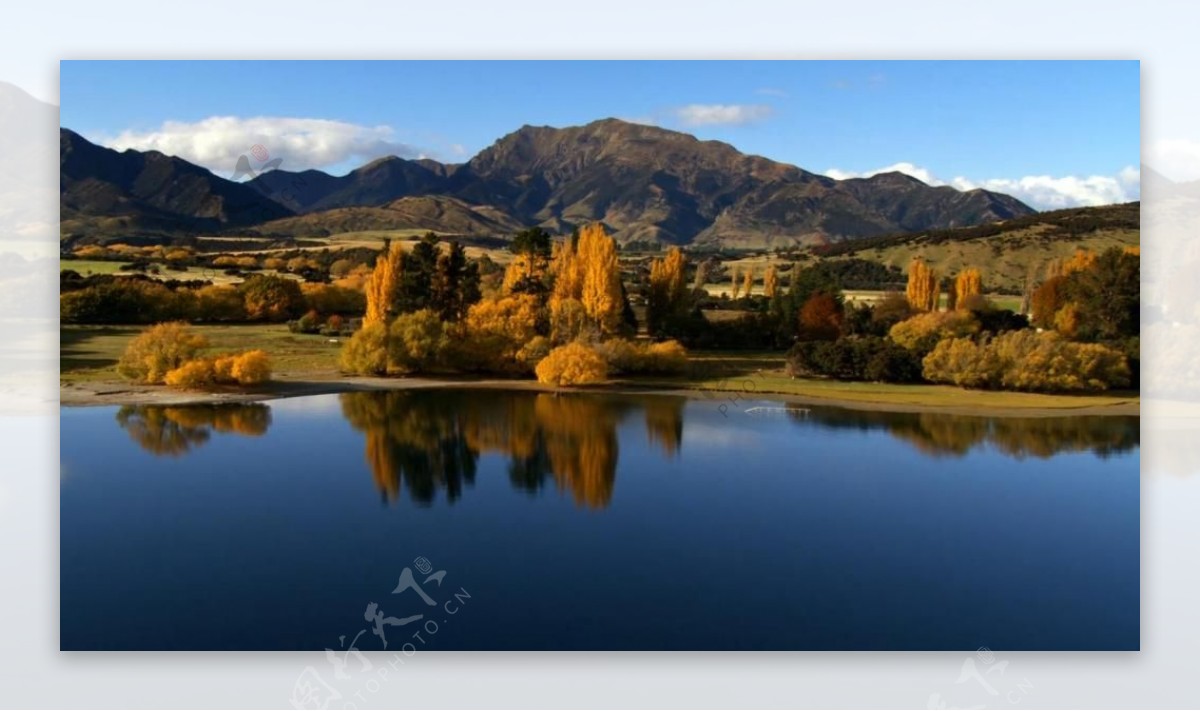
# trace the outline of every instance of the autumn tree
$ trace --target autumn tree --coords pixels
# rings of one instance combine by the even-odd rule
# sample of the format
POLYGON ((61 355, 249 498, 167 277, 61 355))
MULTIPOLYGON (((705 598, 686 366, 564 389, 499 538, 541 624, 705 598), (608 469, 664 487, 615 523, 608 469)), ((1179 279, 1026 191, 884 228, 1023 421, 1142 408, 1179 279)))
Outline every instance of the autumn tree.
POLYGON ((617 245, 598 221, 580 229, 580 239, 574 247, 564 246, 560 253, 556 270, 553 297, 559 303, 568 299, 577 299, 582 305, 589 322, 604 336, 617 334, 622 326, 622 313, 624 309, 617 258, 617 245))
POLYGON ((297 317, 305 311, 305 301, 299 282, 293 279, 279 276, 258 274, 246 279, 239 287, 243 300, 247 318, 254 320, 263 320, 281 322, 297 317))
POLYGON ((399 315, 389 327, 388 350, 388 361, 406 372, 424 372, 439 364, 444 357, 448 342, 443 321, 438 313, 430 308, 399 315))
POLYGON ((731 269, 731 299, 736 300, 739 296, 741 285, 739 277, 738 269, 735 267, 731 269))
POLYGON ((1067 279, 1059 270, 1056 275, 1047 279, 1038 287, 1034 291, 1031 298, 1032 324, 1044 329, 1054 329, 1054 320, 1057 313, 1065 304, 1065 286, 1067 279))
POLYGON ((955 280, 953 288, 953 299, 955 306, 959 309, 965 309, 970 301, 969 297, 981 295, 982 291, 981 273, 977 268, 969 267, 960 271, 955 280))
POLYGON ((546 280, 549 264, 546 258, 537 254, 516 254, 505 269, 502 285, 502 290, 506 294, 526 293, 545 298, 547 292, 546 280))
POLYGON ((687 292, 685 280, 686 259, 679 247, 671 247, 664 258, 653 260, 651 264, 647 297, 647 311, 646 315, 647 329, 651 335, 659 335, 663 330, 664 324, 674 316, 678 315, 686 308, 687 292))
POLYGON ((764 295, 769 299, 774 299, 778 290, 778 276, 776 266, 772 264, 766 270, 764 274, 764 295))
POLYGON ((745 298, 751 297, 753 288, 754 278, 753 268, 748 266, 744 275, 742 289, 745 298))
POLYGON ((841 304, 831 295, 823 292, 817 292, 808 298, 800 309, 799 320, 800 334, 803 339, 810 340, 832 340, 837 338, 840 333, 844 315, 841 304))
POLYGON ((1116 248, 1111 248, 1099 255, 1091 254, 1086 267, 1069 271, 1064 288, 1066 301, 1077 308, 1073 333, 1083 340, 1110 341, 1139 335, 1140 326, 1140 254, 1116 248))
POLYGON ((402 247, 397 243, 385 242, 383 249, 377 257, 374 268, 366 284, 366 310, 363 320, 363 327, 376 324, 386 326, 395 314, 395 302, 399 289, 401 276, 403 272, 404 257, 402 247))
POLYGON ((452 350, 450 360, 463 369, 487 372, 519 372, 525 368, 525 364, 518 354, 524 346, 538 336, 544 312, 536 297, 528 293, 483 300, 471 306, 461 326, 461 331, 450 345, 452 350))
POLYGON ((914 259, 910 264, 908 274, 908 281, 906 289, 906 297, 914 310, 923 311, 932 311, 936 309, 939 292, 939 286, 936 272, 920 259, 914 259))

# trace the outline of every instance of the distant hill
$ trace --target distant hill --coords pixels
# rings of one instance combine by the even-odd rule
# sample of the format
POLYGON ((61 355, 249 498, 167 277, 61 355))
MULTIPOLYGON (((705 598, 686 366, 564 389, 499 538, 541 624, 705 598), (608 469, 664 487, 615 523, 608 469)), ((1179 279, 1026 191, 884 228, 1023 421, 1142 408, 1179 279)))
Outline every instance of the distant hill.
POLYGON ((1070 256, 1077 249, 1103 250, 1109 247, 1127 247, 1140 245, 1140 202, 1117 205, 1069 209, 1035 214, 998 223, 962 228, 889 235, 812 248, 814 254, 826 259, 860 258, 905 270, 914 257, 925 258, 941 275, 954 275, 966 265, 982 269, 985 290, 1020 293, 1027 275, 1033 273, 1040 277, 1046 264, 1053 258, 1070 256))
POLYGON ((422 225, 440 232, 509 230, 538 224, 560 234, 587 222, 602 221, 619 241, 752 248, 828 243, 898 232, 983 224, 1031 214, 1035 211, 1012 197, 983 190, 962 191, 946 186, 933 187, 900 172, 840 181, 790 165, 741 153, 730 145, 656 127, 606 119, 582 126, 563 128, 525 126, 503 137, 461 166, 424 159, 381 158, 338 178, 319 171, 270 171, 244 184, 233 183, 185 161, 155 152, 115 151, 93 145, 67 129, 62 131, 62 205, 64 234, 82 235, 91 231, 141 229, 183 232, 224 231, 302 215, 268 229, 334 229, 345 220, 390 224, 397 219, 395 201, 404 198, 452 198, 403 207, 422 225), (309 215, 347 209, 357 210, 308 219, 309 215), (368 208, 386 208, 390 215, 371 212, 368 208))
POLYGON ((411 161, 391 156, 373 161, 341 177, 330 176, 319 171, 310 170, 297 173, 281 170, 268 171, 249 182, 264 194, 298 213, 311 212, 345 207, 380 206, 402 197, 443 193, 448 167, 432 160, 411 161))
POLYGON ((61 233, 64 238, 116 231, 163 233, 191 232, 216 232, 232 227, 256 224, 292 214, 290 210, 249 186, 227 180, 187 161, 155 151, 143 152, 128 150, 120 152, 93 144, 70 130, 60 129, 60 201, 61 233))
POLYGON ((427 230, 469 236, 489 236, 514 233, 522 229, 522 225, 504 213, 485 207, 473 206, 454 198, 438 196, 400 198, 380 207, 343 207, 270 221, 257 226, 253 231, 265 236, 308 237, 322 237, 351 232, 398 230, 427 230))

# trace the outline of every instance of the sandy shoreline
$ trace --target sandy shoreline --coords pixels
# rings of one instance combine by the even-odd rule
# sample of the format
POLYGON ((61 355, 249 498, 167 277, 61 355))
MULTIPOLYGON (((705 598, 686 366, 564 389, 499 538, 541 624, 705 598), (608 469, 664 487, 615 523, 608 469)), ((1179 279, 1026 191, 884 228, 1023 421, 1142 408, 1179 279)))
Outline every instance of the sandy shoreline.
POLYGON ((174 405, 255 402, 275 399, 347 392, 443 388, 484 388, 546 392, 598 392, 620 394, 653 394, 681 396, 710 402, 730 414, 745 411, 750 401, 773 401, 799 406, 822 406, 881 412, 934 413, 996 417, 1115 416, 1140 416, 1140 401, 1136 399, 1103 406, 1089 405, 1082 396, 1078 407, 1018 407, 929 405, 820 397, 783 393, 712 390, 623 383, 591 388, 557 388, 526 380, 483 379, 389 378, 333 375, 300 379, 283 376, 262 389, 253 391, 232 389, 216 392, 177 391, 166 387, 112 382, 61 384, 60 391, 60 406, 174 405))

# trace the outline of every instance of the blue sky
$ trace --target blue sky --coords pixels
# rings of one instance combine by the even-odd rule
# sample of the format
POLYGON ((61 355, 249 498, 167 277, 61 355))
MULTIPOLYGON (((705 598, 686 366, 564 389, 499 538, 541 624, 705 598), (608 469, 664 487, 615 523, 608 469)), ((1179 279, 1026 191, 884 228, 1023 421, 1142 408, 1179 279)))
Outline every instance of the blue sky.
POLYGON ((1140 133, 1138 62, 819 62, 815 61, 667 62, 92 62, 68 61, 61 66, 61 123, 90 139, 119 148, 154 148, 198 162, 228 177, 238 156, 259 143, 286 169, 318 168, 339 174, 381 155, 426 156, 459 163, 523 124, 569 126, 609 116, 647 122, 727 142, 742 150, 842 178, 896 167, 929 182, 998 189, 1042 207, 1111 202, 1137 198, 1140 133))

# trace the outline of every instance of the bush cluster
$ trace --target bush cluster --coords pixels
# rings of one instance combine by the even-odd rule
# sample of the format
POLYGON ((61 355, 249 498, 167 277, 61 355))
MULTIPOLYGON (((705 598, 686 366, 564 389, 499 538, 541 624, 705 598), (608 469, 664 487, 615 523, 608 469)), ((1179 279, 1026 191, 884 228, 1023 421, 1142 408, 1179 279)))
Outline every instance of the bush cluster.
POLYGON ((167 321, 213 322, 282 322, 297 318, 309 310, 325 315, 361 316, 365 308, 365 299, 362 293, 353 289, 329 284, 302 284, 291 278, 258 274, 237 285, 215 285, 198 282, 159 281, 141 277, 99 277, 62 282, 63 292, 60 297, 60 318, 63 323, 97 324, 156 323, 167 321))
POLYGON ((1124 353, 1100 344, 1071 342, 1054 332, 1038 333, 1029 329, 1009 332, 978 343, 968 338, 952 338, 941 341, 923 360, 923 376, 932 382, 951 383, 962 387, 1046 392, 1097 391, 1129 385, 1130 370, 1124 353))
POLYGON ((829 377, 841 380, 857 380, 905 383, 920 382, 922 378, 920 358, 910 350, 879 336, 858 336, 844 338, 834 341, 800 341, 788 352, 787 367, 791 376, 816 376, 829 377))
POLYGON ((178 322, 156 324, 132 340, 118 361, 117 370, 124 377, 144 384, 163 384, 183 388, 201 388, 219 384, 251 385, 266 382, 271 376, 270 360, 265 352, 257 349, 240 353, 211 356, 202 356, 198 353, 209 346, 206 339, 190 330, 186 324, 178 322))

